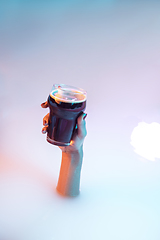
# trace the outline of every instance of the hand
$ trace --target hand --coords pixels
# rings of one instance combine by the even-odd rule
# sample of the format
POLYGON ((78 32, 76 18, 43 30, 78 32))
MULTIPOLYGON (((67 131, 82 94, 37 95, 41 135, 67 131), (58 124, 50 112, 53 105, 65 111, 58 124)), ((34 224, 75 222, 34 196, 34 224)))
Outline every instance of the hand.
MULTIPOLYGON (((84 140, 87 134, 86 125, 85 117, 86 119, 87 114, 84 113, 78 117, 77 122, 77 127, 76 131, 75 131, 72 139, 69 146, 61 147, 60 145, 59 147, 62 151, 63 152, 67 152, 72 153, 80 151, 82 148, 84 140)), ((48 124, 49 112, 43 119, 43 123, 44 127, 42 129, 42 133, 45 134, 47 132, 48 128, 48 124)), ((49 103, 45 102, 41 104, 42 109, 43 108, 47 108, 49 103)))

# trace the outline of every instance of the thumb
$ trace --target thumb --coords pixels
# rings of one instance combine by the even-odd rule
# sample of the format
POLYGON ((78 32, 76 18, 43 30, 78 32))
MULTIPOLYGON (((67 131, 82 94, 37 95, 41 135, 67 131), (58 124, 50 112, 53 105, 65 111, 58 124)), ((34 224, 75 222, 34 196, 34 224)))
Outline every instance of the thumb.
POLYGON ((85 138, 87 134, 86 126, 86 122, 85 119, 87 115, 88 114, 84 113, 80 115, 77 120, 78 133, 78 137, 83 138, 85 138))

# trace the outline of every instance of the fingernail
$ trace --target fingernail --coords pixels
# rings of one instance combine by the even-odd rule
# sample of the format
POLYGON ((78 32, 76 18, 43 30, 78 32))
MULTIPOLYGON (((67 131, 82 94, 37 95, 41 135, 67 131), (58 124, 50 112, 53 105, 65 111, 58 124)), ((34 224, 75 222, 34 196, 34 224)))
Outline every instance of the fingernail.
POLYGON ((46 133, 46 130, 42 130, 42 133, 46 133))
POLYGON ((44 101, 41 105, 41 106, 45 105, 45 103, 44 101))
POLYGON ((87 114, 85 114, 85 117, 84 115, 83 119, 84 121, 87 116, 87 114))
POLYGON ((47 126, 48 124, 46 120, 44 120, 44 126, 47 126))

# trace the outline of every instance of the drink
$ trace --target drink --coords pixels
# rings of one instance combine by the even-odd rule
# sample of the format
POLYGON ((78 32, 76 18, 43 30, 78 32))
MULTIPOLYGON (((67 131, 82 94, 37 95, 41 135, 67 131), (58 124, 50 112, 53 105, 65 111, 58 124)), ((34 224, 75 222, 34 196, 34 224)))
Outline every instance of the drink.
POLYGON ((54 84, 51 92, 48 98, 48 103, 50 111, 49 118, 49 124, 47 137, 47 141, 52 144, 60 146, 68 146, 70 143, 75 127, 76 129, 77 118, 82 114, 85 109, 86 105, 86 93, 84 90, 63 84, 54 84))

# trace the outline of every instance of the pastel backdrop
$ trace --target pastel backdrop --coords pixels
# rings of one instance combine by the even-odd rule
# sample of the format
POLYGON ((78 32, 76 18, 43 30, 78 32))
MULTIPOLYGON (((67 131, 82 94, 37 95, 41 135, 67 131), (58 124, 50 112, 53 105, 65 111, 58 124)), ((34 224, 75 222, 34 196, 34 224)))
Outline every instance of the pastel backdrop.
POLYGON ((87 239, 134 240, 159 240, 160 236, 159 222, 160 218, 160 160, 157 158, 153 161, 137 154, 134 148, 130 143, 133 130, 142 122, 149 124, 155 122, 160 124, 160 99, 159 95, 160 75, 160 3, 156 1, 125 1, 121 0, 113 1, 27 1, 19 0, 15 1, 0 1, 0 117, 1 121, 0 130, 0 239, 19 240, 87 239), (81 177, 81 193, 79 197, 72 199, 66 199, 59 196, 55 190, 58 178, 61 159, 60 149, 47 143, 41 132, 43 116, 49 112, 41 108, 40 104, 46 100, 54 83, 63 83, 87 89, 87 129, 88 133, 84 145, 84 159, 81 177))

